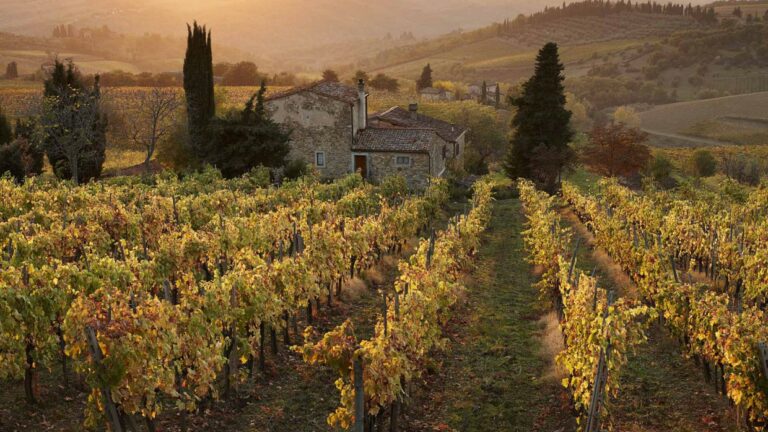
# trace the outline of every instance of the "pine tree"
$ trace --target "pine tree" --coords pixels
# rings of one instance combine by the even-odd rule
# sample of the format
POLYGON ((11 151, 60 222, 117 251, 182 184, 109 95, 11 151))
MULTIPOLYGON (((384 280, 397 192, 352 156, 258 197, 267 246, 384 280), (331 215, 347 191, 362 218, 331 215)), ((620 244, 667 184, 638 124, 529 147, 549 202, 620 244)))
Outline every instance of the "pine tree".
POLYGON ((520 177, 532 179, 549 192, 554 192, 559 182, 559 177, 563 170, 571 166, 575 160, 575 152, 568 146, 574 134, 570 128, 571 113, 565 107, 563 66, 559 61, 558 46, 554 43, 548 43, 540 50, 536 60, 535 73, 523 86, 522 96, 515 98, 510 98, 510 103, 518 108, 511 125, 515 131, 511 141, 511 146, 505 161, 505 167, 509 176, 514 179, 520 177))
POLYGON ((483 81, 482 83, 481 92, 480 104, 485 104, 487 101, 487 85, 486 81, 483 81))
POLYGON ((500 108, 501 100, 500 90, 500 86, 497 82, 496 84, 495 91, 495 108, 498 109, 500 108))
POLYGON ((211 34, 204 26, 200 26, 195 22, 191 28, 188 24, 188 44, 183 68, 184 80, 184 88, 186 97, 188 126, 191 147, 195 157, 201 160, 205 158, 208 139, 207 133, 210 120, 215 117, 214 85, 211 39, 211 34))
POLYGON ((278 124, 271 120, 266 110, 265 101, 266 87, 263 82, 259 92, 251 97, 241 112, 226 118, 217 118, 212 120, 210 126, 211 150, 203 161, 221 170, 223 176, 231 178, 243 175, 258 166, 273 167, 279 167, 284 166, 290 149, 288 144, 290 137, 278 124))
POLYGON ((417 80, 417 90, 421 90, 427 88, 433 87, 432 71, 431 66, 432 65, 428 64, 424 67, 418 82, 417 80))

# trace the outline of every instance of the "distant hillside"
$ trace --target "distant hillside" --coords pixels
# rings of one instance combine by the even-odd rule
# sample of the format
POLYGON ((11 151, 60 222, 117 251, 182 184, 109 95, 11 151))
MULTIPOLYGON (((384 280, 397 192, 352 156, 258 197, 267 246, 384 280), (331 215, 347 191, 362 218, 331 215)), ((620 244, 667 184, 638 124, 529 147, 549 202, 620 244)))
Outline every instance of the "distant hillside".
POLYGON ((558 18, 517 28, 507 33, 501 32, 496 25, 473 32, 449 35, 426 42, 383 52, 354 66, 374 72, 383 72, 410 79, 416 79, 425 63, 430 63, 438 76, 442 79, 471 80, 487 80, 507 82, 515 82, 530 75, 537 50, 546 42, 553 41, 561 45, 563 58, 568 76, 583 76, 591 66, 590 60, 594 57, 636 46, 640 46, 679 31, 698 29, 704 25, 691 17, 631 12, 623 12, 604 16, 583 16, 558 18))
POLYGON ((389 34, 396 39, 403 33, 413 34, 416 38, 431 37, 457 29, 473 29, 499 18, 533 12, 549 5, 557 4, 559 0, 442 0, 438 2, 427 0, 390 0, 377 2, 361 0, 123 0, 4 0, 0 17, 0 31, 47 37, 55 24, 72 24, 79 27, 98 27, 105 25, 121 33, 141 35, 146 32, 167 35, 178 35, 184 32, 185 24, 196 19, 213 29, 214 40, 283 63, 300 64, 290 53, 300 51, 304 54, 311 48, 322 47, 313 53, 315 58, 335 59, 334 45, 355 43, 362 49, 369 40, 385 38, 389 34))
MULTIPOLYGON (((105 27, 93 29, 89 28, 78 28, 73 26, 68 28, 70 33, 64 36, 50 37, 25 36, 0 32, 0 68, 4 68, 7 63, 16 62, 22 75, 33 74, 40 70, 41 66, 56 57, 63 58, 72 58, 83 72, 92 73, 119 70, 135 73, 144 72, 181 71, 186 45, 186 40, 184 32, 175 37, 163 36, 158 34, 130 35, 115 32, 105 27)), ((238 61, 252 58, 250 54, 215 43, 214 56, 217 61, 238 61)))
POLYGON ((726 144, 745 145, 768 145, 768 92, 761 92, 720 98, 663 105, 641 113, 641 127, 650 133, 650 144, 663 147, 718 146, 726 144))

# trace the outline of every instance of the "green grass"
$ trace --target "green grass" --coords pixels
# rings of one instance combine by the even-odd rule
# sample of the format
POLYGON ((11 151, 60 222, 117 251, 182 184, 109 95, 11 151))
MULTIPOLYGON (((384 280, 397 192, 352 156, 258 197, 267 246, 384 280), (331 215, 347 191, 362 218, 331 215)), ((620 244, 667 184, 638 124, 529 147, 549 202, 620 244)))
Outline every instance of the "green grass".
POLYGON ((589 193, 593 193, 597 191, 597 183, 603 177, 587 170, 582 166, 577 166, 574 171, 564 176, 564 180, 568 181, 578 187, 582 192, 589 193))
POLYGON ((521 234, 523 219, 518 200, 496 201, 493 218, 478 256, 477 269, 468 286, 467 310, 457 312, 458 320, 447 330, 453 337, 434 387, 430 389, 429 401, 425 403, 436 411, 429 421, 435 429, 445 425, 457 431, 537 431, 574 430, 574 423, 567 405, 564 390, 557 377, 552 374, 551 355, 545 354, 546 347, 543 341, 544 323, 540 319, 546 312, 538 296, 530 266, 524 259, 525 253, 521 234))

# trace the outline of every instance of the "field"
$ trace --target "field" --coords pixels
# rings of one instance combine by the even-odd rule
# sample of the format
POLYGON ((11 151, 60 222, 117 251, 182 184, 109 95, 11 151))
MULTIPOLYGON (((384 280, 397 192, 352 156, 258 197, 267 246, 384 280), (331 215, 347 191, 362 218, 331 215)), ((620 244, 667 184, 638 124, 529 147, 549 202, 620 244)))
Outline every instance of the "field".
POLYGON ((658 106, 654 108, 640 113, 641 127, 652 135, 658 135, 662 140, 666 138, 672 141, 678 141, 683 145, 720 145, 724 144, 759 145, 768 143, 768 125, 763 113, 768 112, 768 92, 763 92, 697 101, 684 102, 658 106))

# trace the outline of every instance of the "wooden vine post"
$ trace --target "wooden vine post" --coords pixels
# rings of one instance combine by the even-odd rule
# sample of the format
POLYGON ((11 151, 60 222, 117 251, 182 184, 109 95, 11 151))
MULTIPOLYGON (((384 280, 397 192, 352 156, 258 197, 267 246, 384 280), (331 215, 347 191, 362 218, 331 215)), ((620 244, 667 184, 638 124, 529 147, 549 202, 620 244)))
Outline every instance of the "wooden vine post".
MULTIPOLYGON (((608 369, 607 362, 610 355, 611 348, 610 339, 610 334, 607 347, 601 350, 596 372, 587 415, 587 423, 585 428, 585 432, 599 432, 600 417, 605 395, 605 391, 608 375, 608 369)), ((607 306, 613 304, 613 292, 608 292, 607 306)), ((606 307, 603 315, 606 319, 608 312, 608 307, 606 307)))
POLYGON ((354 422, 352 432, 364 432, 365 422, 365 399, 363 383, 363 365, 362 360, 359 356, 355 356, 353 363, 354 389, 355 394, 354 395, 354 422))
MULTIPOLYGON (((123 428, 117 407, 112 399, 110 389, 103 385, 100 389, 103 399, 104 409, 107 416, 107 419, 111 427, 112 432, 122 432, 123 428)), ((86 329, 86 336, 90 350, 90 354, 97 369, 102 367, 103 354, 97 340, 96 334, 92 327, 88 326, 86 329)))

